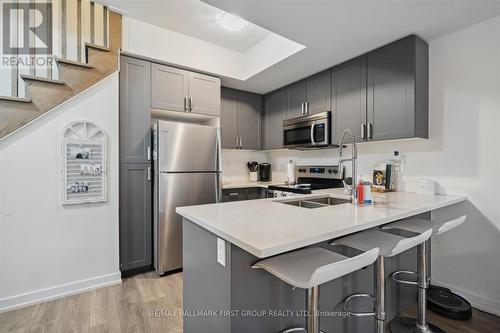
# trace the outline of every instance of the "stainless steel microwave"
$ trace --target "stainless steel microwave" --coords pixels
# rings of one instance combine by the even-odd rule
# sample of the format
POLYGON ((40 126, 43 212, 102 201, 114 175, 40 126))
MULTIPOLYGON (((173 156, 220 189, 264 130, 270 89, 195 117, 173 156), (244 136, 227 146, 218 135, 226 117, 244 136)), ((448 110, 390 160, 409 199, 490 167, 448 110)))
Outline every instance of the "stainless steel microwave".
POLYGON ((283 142, 285 148, 317 148, 326 147, 331 145, 331 136, 330 132, 331 120, 331 112, 324 112, 283 120, 283 142))

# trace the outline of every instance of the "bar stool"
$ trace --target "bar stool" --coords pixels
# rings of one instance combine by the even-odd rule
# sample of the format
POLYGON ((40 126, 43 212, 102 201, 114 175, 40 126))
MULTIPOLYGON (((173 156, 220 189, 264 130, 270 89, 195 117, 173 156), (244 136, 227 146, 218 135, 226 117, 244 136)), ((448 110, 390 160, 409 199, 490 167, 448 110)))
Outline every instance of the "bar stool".
MULTIPOLYGON (((429 271, 430 261, 430 255, 429 251, 430 245, 430 239, 429 239, 417 247, 417 272, 405 271, 397 271, 392 273, 392 278, 399 283, 418 286, 418 297, 417 318, 402 317, 398 317, 391 321, 389 325, 391 332, 420 332, 433 333, 445 332, 444 330, 428 322, 426 316, 427 304, 426 293, 430 283, 430 275, 429 271), (413 275, 417 277, 417 282, 405 280, 397 277, 400 275, 413 275)), ((388 224, 382 227, 383 230, 400 230, 415 234, 427 229, 432 228, 434 236, 440 235, 457 227, 464 223, 466 216, 461 217, 445 222, 441 222, 418 219, 411 219, 388 224)))
POLYGON ((372 248, 365 252, 357 256, 349 258, 337 253, 318 247, 311 247, 283 254, 256 262, 251 268, 263 269, 285 282, 297 288, 306 289, 306 304, 308 312, 308 316, 305 327, 297 327, 283 330, 282 333, 297 332, 320 333, 319 318, 319 286, 324 283, 328 282, 370 265, 376 260, 379 252, 379 248, 372 248))
POLYGON ((368 230, 334 240, 329 244, 334 245, 341 245, 357 249, 363 251, 370 248, 377 247, 380 249, 375 268, 375 297, 368 294, 354 294, 347 298, 344 304, 344 309, 349 315, 356 316, 375 316, 375 332, 380 333, 385 332, 386 311, 385 308, 385 258, 395 256, 416 246, 423 243, 430 238, 433 229, 429 229, 415 236, 406 238, 377 230, 368 230), (358 313, 349 310, 349 306, 352 300, 361 297, 368 297, 374 299, 375 307, 375 311, 358 313))

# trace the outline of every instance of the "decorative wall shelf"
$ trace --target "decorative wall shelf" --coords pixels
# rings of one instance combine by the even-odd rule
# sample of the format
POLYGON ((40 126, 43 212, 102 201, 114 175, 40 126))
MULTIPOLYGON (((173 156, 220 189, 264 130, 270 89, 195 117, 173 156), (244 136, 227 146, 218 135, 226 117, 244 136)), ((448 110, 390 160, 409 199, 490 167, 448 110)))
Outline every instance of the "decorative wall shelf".
POLYGON ((107 201, 107 192, 106 188, 107 182, 106 168, 107 154, 107 136, 103 129, 91 122, 85 121, 77 121, 68 125, 63 131, 62 144, 62 205, 100 202, 107 201))

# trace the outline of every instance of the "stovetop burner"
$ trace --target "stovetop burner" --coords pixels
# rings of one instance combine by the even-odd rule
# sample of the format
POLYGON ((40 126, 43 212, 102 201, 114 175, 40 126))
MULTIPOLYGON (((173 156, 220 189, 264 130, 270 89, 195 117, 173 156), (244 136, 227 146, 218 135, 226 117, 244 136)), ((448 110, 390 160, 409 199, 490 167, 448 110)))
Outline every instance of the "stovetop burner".
POLYGON ((284 184, 282 185, 276 185, 268 186, 269 190, 303 194, 310 194, 312 190, 316 190, 332 188, 338 188, 343 187, 343 170, 340 170, 337 165, 330 165, 328 166, 296 166, 295 172, 297 179, 297 184, 293 185, 284 184))

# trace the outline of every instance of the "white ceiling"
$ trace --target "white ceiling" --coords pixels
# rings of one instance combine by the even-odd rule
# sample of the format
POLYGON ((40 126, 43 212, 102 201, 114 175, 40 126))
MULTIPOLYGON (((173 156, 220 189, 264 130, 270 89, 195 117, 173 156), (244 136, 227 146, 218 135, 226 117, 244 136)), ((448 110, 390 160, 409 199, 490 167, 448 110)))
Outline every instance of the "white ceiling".
MULTIPOLYGON (((222 81, 227 86, 263 93, 268 92, 337 64, 414 32, 428 41, 492 17, 500 15, 500 0, 287 0, 202 0, 217 7, 242 17, 264 28, 305 46, 306 48, 243 82, 230 79, 222 81)), ((500 38, 493 31, 491 38, 500 38)))
MULTIPOLYGON (((259 71, 244 81, 222 76, 224 86, 262 93, 268 92, 337 64, 407 35, 415 33, 429 41, 500 14, 500 0, 202 0, 207 3, 223 10, 240 16, 265 29, 259 30, 248 29, 239 33, 230 33, 213 24, 212 17, 216 10, 208 6, 200 6, 199 0, 102 0, 101 2, 128 11, 128 16, 222 46, 240 52, 250 49, 264 39, 266 30, 277 34, 297 43, 302 44, 305 48, 271 66, 259 71)), ((492 32, 492 38, 499 37, 492 32)))
POLYGON ((105 0, 99 2, 110 4, 120 9, 128 12, 127 16, 164 28, 209 42, 239 52, 245 52, 253 46, 264 39, 270 32, 260 27, 250 23, 242 31, 236 32, 232 32, 222 28, 219 24, 215 24, 217 16, 224 12, 223 11, 199 0, 105 0))

